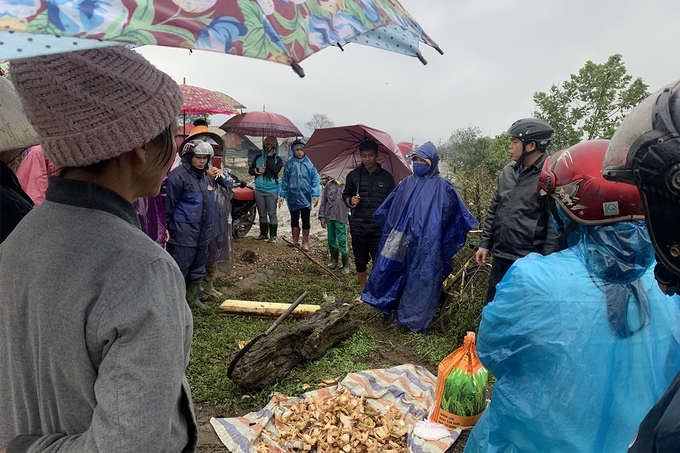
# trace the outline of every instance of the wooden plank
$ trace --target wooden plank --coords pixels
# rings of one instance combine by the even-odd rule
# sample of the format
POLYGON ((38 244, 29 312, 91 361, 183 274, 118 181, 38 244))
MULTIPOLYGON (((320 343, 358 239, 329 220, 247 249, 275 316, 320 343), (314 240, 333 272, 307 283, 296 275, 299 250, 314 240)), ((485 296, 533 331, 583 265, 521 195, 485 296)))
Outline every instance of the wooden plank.
MULTIPOLYGON (((218 313, 222 315, 239 315, 276 318, 282 314, 291 304, 285 303, 277 303, 253 301, 235 300, 225 300, 218 309, 218 313)), ((319 310, 320 306, 308 304, 300 304, 288 317, 299 318, 306 317, 319 310)))

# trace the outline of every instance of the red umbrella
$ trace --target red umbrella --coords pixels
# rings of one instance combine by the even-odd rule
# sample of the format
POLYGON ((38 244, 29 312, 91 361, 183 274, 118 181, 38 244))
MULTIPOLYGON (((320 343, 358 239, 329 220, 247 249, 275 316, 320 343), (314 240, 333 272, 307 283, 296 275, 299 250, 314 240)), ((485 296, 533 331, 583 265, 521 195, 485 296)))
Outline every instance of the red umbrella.
POLYGON ((378 153, 377 162, 385 169, 391 173, 397 183, 413 172, 397 146, 388 133, 364 125, 359 123, 358 125, 316 129, 305 146, 304 150, 321 175, 325 174, 335 179, 339 179, 344 182, 347 174, 353 169, 361 165, 361 159, 358 145, 365 140, 374 140, 378 145, 378 153))
POLYGON ((236 115, 220 126, 224 131, 231 133, 262 137, 271 136, 284 138, 287 137, 300 137, 303 135, 293 123, 283 115, 264 111, 260 112, 252 112, 236 115))
POLYGON ((212 91, 207 89, 189 85, 181 84, 179 86, 184 96, 184 103, 181 110, 185 114, 233 114, 238 113, 237 108, 230 104, 227 99, 219 95, 212 91))
POLYGON ((403 141, 398 143, 397 144, 397 145, 402 154, 406 157, 408 154, 412 152, 413 148, 413 144, 411 142, 403 141))

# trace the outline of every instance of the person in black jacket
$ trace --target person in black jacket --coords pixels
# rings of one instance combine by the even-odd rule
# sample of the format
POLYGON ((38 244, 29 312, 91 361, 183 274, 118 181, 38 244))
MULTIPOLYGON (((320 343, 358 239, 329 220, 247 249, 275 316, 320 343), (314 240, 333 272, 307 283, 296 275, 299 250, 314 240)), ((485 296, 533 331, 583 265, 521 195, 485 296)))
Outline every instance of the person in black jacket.
MULTIPOLYGON (((680 286, 680 232, 677 227, 680 222, 680 80, 676 80, 650 96, 631 111, 614 133, 603 162, 603 175, 606 179, 638 186, 647 224, 656 254, 655 277, 662 291, 668 295, 667 304, 678 305, 678 290, 680 286)), ((664 395, 645 417, 639 427, 637 435, 629 447, 628 453, 680 452, 680 373, 678 373, 664 395)))
POLYGON ((499 181, 488 210, 484 225, 480 244, 475 257, 478 265, 486 266, 489 252, 493 255, 492 267, 487 295, 487 302, 493 301, 496 286, 516 260, 534 252, 546 255, 557 250, 557 235, 552 222, 546 197, 540 196, 537 191, 538 181, 546 156, 545 150, 550 143, 554 131, 548 123, 534 118, 516 120, 505 134, 512 138, 509 150, 512 162, 504 167, 499 177, 499 181))
POLYGON ((374 219, 373 214, 395 187, 394 177, 377 163, 378 146, 376 142, 371 140, 367 140, 360 143, 359 148, 362 162, 361 166, 353 170, 347 175, 345 188, 343 192, 343 199, 346 205, 351 209, 350 222, 350 228, 352 244, 359 283, 363 292, 368 277, 367 266, 370 260, 375 258, 382 231, 374 219))

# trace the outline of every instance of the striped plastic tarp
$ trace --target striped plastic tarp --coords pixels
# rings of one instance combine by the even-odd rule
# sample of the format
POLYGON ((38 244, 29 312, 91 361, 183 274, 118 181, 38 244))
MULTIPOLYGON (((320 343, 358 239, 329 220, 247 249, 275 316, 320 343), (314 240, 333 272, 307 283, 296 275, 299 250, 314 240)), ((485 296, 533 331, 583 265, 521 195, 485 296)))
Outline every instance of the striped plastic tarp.
MULTIPOLYGON (((409 364, 387 369, 377 369, 348 374, 339 384, 349 389, 354 396, 364 396, 368 404, 383 412, 392 404, 396 405, 402 412, 409 431, 407 440, 411 453, 443 453, 453 444, 460 434, 460 430, 451 431, 450 436, 436 441, 428 441, 413 435, 414 426, 416 422, 427 418, 428 411, 433 402, 436 388, 436 377, 424 368, 409 364)), ((238 418, 212 418, 211 423, 222 442, 233 453, 257 453, 257 447, 262 443, 267 444, 272 452, 285 452, 286 450, 273 442, 266 432, 278 433, 274 421, 282 412, 278 404, 283 401, 293 404, 301 399, 313 397, 331 397, 338 386, 334 386, 306 393, 297 398, 292 398, 282 395, 275 395, 263 409, 238 418)))

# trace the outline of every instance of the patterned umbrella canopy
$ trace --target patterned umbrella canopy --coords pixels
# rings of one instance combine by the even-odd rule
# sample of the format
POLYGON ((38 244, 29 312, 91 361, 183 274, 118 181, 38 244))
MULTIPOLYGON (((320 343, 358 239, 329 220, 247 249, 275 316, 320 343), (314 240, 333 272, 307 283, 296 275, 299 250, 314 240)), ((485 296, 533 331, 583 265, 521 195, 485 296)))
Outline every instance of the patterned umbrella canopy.
POLYGON ((238 113, 237 108, 228 102, 225 98, 210 90, 190 85, 182 84, 179 86, 184 96, 184 103, 182 107, 182 113, 187 114, 233 114, 238 113))
POLYGON ((222 97, 228 101, 232 106, 238 109, 246 109, 247 107, 238 101, 233 98, 222 92, 216 91, 214 91, 214 93, 221 97, 222 97))
POLYGON ((418 42, 422 42, 443 53, 397 0, 90 0, 0 0, 0 60, 109 45, 119 42, 140 45, 148 44, 214 51, 252 57, 290 65, 301 76, 305 76, 299 62, 326 47, 355 42, 414 56, 425 62, 418 48, 418 42))
POLYGON ((262 137, 271 136, 283 138, 286 137, 300 137, 303 135, 293 123, 289 119, 282 115, 269 112, 264 111, 260 112, 252 112, 236 115, 220 126, 224 131, 231 133, 262 137))

